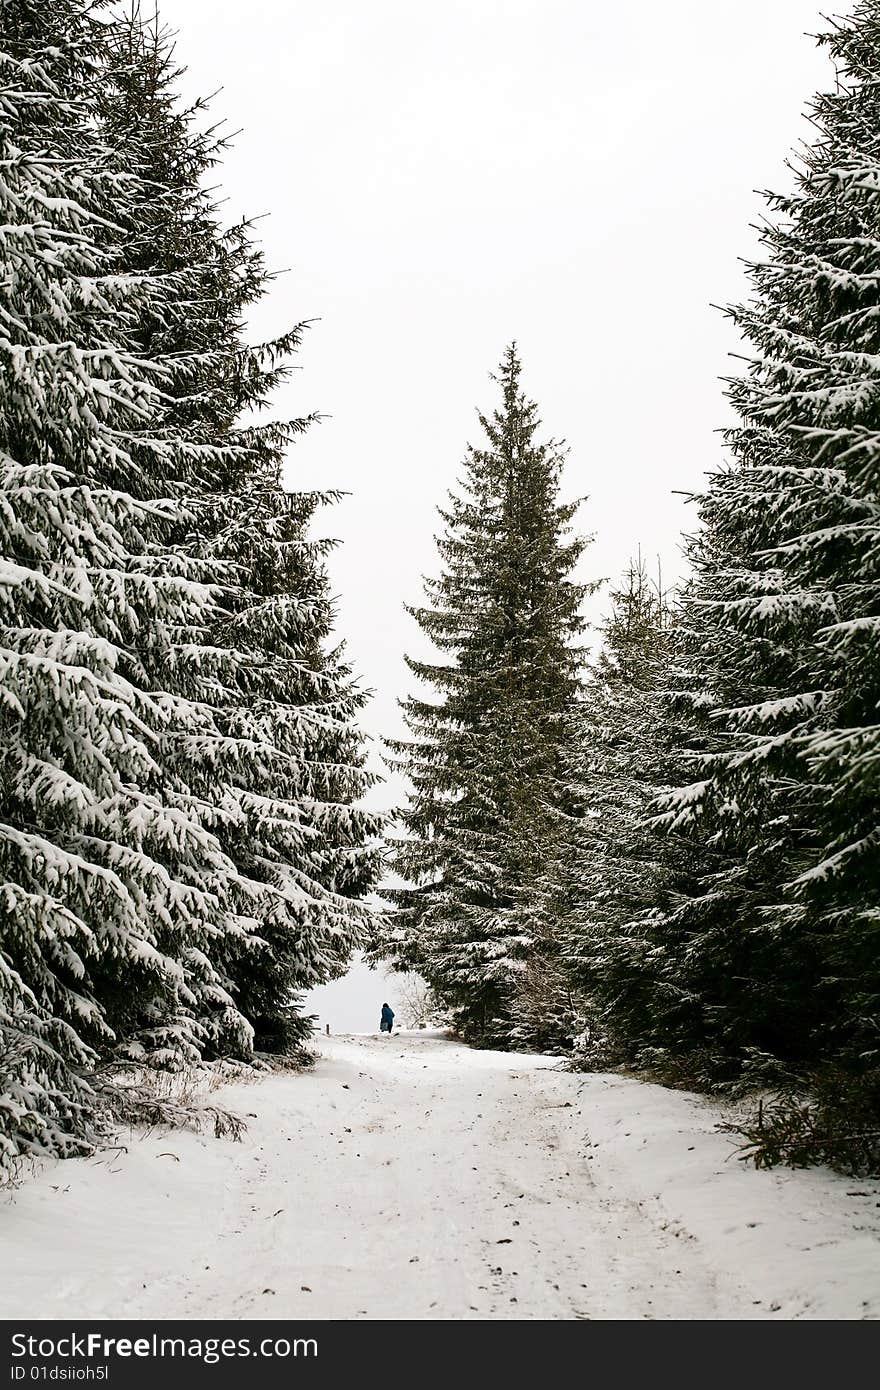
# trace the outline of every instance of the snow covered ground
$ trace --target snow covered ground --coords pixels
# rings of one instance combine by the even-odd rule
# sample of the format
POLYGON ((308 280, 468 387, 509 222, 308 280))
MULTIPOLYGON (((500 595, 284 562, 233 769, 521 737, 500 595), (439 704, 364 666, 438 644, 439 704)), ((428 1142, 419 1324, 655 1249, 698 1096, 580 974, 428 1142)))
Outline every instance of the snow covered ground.
POLYGON ((243 1143, 178 1132, 124 1137, 128 1149, 50 1166, 0 1201, 0 1318, 37 1318, 746 1319, 857 1319, 880 1317, 880 1183, 850 1180, 824 1171, 762 1173, 743 1166, 732 1154, 731 1139, 714 1131, 717 1111, 698 1098, 615 1076, 581 1076, 559 1071, 555 1059, 471 1051, 438 1035, 321 1037, 315 1070, 226 1088, 219 1098, 249 1117, 243 1143))

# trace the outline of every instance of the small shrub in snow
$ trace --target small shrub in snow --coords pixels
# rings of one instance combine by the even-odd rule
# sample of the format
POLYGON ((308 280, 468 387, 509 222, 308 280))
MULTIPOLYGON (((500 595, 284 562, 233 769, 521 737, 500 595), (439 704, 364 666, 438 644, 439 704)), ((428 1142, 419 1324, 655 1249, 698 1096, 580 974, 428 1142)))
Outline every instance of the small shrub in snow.
POLYGON ((761 1100, 744 1121, 724 1128, 742 1136, 741 1157, 759 1168, 769 1168, 780 1164, 798 1168, 820 1163, 853 1176, 880 1177, 880 1083, 875 1072, 859 1076, 838 1067, 827 1067, 809 1079, 809 1088, 797 1092, 787 1091, 761 1100))

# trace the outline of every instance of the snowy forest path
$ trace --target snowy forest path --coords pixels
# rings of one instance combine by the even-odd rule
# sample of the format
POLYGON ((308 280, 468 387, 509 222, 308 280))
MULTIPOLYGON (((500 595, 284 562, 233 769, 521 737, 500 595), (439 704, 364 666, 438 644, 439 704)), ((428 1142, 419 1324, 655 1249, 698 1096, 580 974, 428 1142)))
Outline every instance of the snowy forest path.
POLYGON ((304 1074, 278 1073, 218 1092, 220 1101, 248 1118, 241 1144, 176 1130, 130 1136, 126 1150, 48 1166, 0 1204, 0 1240, 15 1253, 8 1280, 0 1277, 0 1317, 428 1319, 700 1319, 870 1317, 880 1315, 880 1186, 823 1173, 757 1173, 732 1160, 730 1139, 716 1132, 717 1112, 704 1101, 630 1079, 569 1073, 553 1058, 483 1052, 428 1033, 319 1038, 317 1065, 304 1074))

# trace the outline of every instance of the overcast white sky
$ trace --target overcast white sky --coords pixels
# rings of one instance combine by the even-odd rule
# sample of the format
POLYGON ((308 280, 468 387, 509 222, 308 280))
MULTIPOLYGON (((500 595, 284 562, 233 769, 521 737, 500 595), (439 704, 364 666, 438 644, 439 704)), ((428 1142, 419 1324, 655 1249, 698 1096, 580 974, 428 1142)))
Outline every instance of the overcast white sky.
POLYGON ((176 31, 189 94, 220 90, 212 109, 240 133, 219 178, 230 217, 267 213, 259 229, 271 267, 287 269, 254 319, 254 332, 266 335, 302 318, 317 318, 278 409, 329 414, 291 453, 290 483, 343 487, 352 494, 323 521, 344 543, 332 564, 341 630, 363 682, 376 691, 366 722, 374 736, 398 731, 397 699, 410 685, 401 655, 420 640, 402 605, 420 598, 419 574, 434 568, 435 507, 456 477, 467 440, 477 439, 474 406, 492 407, 495 391, 487 376, 512 336, 520 343, 526 387, 539 403, 547 431, 569 441, 568 489, 589 495, 582 526, 597 535, 583 565, 590 576, 617 575, 636 546, 661 555, 670 578, 680 569, 678 536, 692 514, 673 489, 694 489, 720 456, 716 430, 728 417, 718 381, 736 344, 732 328, 712 306, 743 294, 742 257, 752 254, 762 202, 754 190, 786 184, 785 155, 810 130, 800 117, 809 95, 832 77, 829 60, 806 34, 824 27, 814 0, 442 0, 160 0, 163 17, 176 31))
MULTIPOLYGON (((435 508, 456 478, 467 441, 478 439, 474 409, 495 403, 488 376, 511 337, 519 341, 527 391, 538 400, 547 431, 570 442, 567 490, 589 495, 582 526, 597 536, 583 563, 587 576, 617 576, 636 547, 660 556, 670 579, 680 572, 679 537, 692 515, 674 489, 696 489, 721 455, 716 430, 729 419, 718 377, 731 370, 734 331, 710 303, 728 303, 745 292, 741 258, 754 253, 761 189, 786 187, 785 155, 810 132, 801 115, 812 92, 833 80, 829 60, 807 35, 824 28, 817 0, 440 0, 160 0, 162 16, 176 30, 189 96, 221 89, 212 108, 240 132, 220 177, 229 217, 268 213, 259 228, 270 266, 287 269, 254 319, 254 332, 263 337, 303 318, 318 318, 299 357, 300 371, 279 398, 279 410, 293 415, 317 409, 331 416, 295 446, 288 475, 291 485, 340 487, 352 493, 322 524, 344 542, 331 564, 341 632, 364 684, 376 691, 364 723, 373 737, 400 732, 397 700, 410 689, 402 652, 424 650, 402 604, 420 599, 420 574, 434 569, 435 508)), ((389 784, 373 793, 377 805, 393 805, 400 787, 389 784)), ((831 0, 825 12, 848 12, 850 0, 831 0)))

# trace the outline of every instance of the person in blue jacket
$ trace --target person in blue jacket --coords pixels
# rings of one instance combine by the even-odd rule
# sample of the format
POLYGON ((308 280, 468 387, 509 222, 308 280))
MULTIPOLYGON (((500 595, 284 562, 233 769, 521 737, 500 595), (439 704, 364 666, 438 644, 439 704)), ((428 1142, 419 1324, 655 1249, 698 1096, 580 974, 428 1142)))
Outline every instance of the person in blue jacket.
POLYGON ((380 1029, 383 1032, 387 1032, 391 1035, 394 1017, 393 1012, 387 1003, 383 1003, 381 1012, 380 1029))

